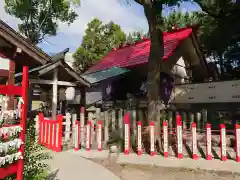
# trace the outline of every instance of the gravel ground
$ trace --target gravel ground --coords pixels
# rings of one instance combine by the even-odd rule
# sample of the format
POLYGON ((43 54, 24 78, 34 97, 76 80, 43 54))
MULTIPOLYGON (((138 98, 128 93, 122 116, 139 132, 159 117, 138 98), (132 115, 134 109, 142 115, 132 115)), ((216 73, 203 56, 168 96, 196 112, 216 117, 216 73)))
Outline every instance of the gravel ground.
POLYGON ((193 170, 181 168, 168 168, 152 166, 125 164, 118 164, 113 162, 109 163, 107 160, 89 159, 107 168, 120 178, 123 180, 160 180, 158 179, 165 180, 218 180, 235 180, 240 179, 240 174, 235 174, 227 172, 213 172, 197 170, 193 170))

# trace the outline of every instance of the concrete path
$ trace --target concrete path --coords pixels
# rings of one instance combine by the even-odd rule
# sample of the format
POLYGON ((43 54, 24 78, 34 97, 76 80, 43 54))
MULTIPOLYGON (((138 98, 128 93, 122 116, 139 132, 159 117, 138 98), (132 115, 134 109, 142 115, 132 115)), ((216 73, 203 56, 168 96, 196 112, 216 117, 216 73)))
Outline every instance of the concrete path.
POLYGON ((112 173, 112 172, 105 168, 100 165, 86 159, 76 154, 68 152, 63 152, 59 153, 51 153, 52 157, 54 158, 47 163, 52 167, 52 176, 49 177, 49 180, 80 180, 84 179, 89 180, 94 180, 98 179, 107 180, 121 180, 116 176, 112 173))
MULTIPOLYGON (((136 154, 132 154, 128 155, 120 154, 117 163, 125 163, 134 164, 151 165, 165 167, 181 168, 196 169, 215 171, 233 172, 240 173, 240 163, 238 163, 232 160, 228 160, 224 162, 221 161, 216 159, 210 161, 200 158, 198 160, 194 160, 190 158, 178 159, 173 157, 165 158, 163 156, 157 155, 153 157, 152 157, 148 155, 137 156, 136 154)), ((67 153, 77 155, 81 157, 92 158, 96 158, 103 159, 107 158, 108 152, 106 151, 101 152, 95 151, 89 151, 91 152, 83 151, 78 151, 76 152, 71 150, 67 153)))

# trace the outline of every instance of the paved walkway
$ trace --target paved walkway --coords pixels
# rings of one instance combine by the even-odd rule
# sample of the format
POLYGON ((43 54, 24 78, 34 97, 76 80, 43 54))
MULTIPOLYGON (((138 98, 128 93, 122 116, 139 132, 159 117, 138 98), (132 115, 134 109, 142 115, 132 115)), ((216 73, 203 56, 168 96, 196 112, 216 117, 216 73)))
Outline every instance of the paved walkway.
MULTIPOLYGON (((97 152, 99 151, 92 151, 88 152, 84 150, 76 152, 72 150, 59 153, 52 153, 53 159, 48 162, 52 169, 53 175, 48 180, 78 180, 82 179, 91 180, 101 179, 108 180, 121 180, 107 169, 100 165, 86 159, 86 158, 90 158, 107 159, 108 151, 97 152)), ((180 160, 175 158, 166 158, 157 155, 153 157, 147 155, 137 156, 136 154, 132 154, 128 155, 120 154, 117 162, 120 163, 138 164, 147 165, 152 165, 164 167, 183 168, 207 170, 216 171, 233 172, 240 173, 240 163, 230 160, 223 162, 219 160, 214 160, 208 161, 204 159, 194 160, 190 158, 185 158, 180 160)))
MULTIPOLYGON (((201 158, 198 160, 194 160, 190 158, 179 159, 175 158, 165 158, 162 156, 157 155, 153 157, 152 157, 148 155, 137 156, 136 154, 132 154, 128 155, 120 154, 120 155, 117 162, 120 163, 138 164, 147 165, 152 165, 164 167, 182 168, 195 169, 207 170, 216 171, 233 172, 240 173, 240 163, 238 163, 232 160, 228 160, 224 162, 221 161, 216 159, 209 161, 206 160, 201 158)), ((71 154, 74 154, 82 157, 91 158, 96 158, 103 159, 107 158, 108 153, 107 152, 107 151, 100 152, 96 151, 86 152, 88 151, 77 151, 77 152, 70 150, 72 151, 67 151, 71 154)))
POLYGON ((48 162, 52 169, 52 176, 49 177, 49 180, 94 180, 98 179, 105 180, 120 180, 120 179, 107 169, 103 167, 76 154, 69 152, 63 152, 59 153, 50 153, 53 157, 53 159, 48 162))

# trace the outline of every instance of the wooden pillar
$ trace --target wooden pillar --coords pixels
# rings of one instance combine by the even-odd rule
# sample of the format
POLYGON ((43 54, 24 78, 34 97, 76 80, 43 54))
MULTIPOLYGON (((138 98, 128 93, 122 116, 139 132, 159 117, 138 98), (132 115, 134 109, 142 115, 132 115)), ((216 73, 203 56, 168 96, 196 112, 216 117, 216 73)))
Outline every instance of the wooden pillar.
MULTIPOLYGON (((14 85, 15 83, 15 62, 11 60, 9 60, 9 68, 8 81, 8 85, 14 85)), ((14 108, 14 96, 9 96, 8 105, 8 110, 13 110, 14 108)))
POLYGON ((197 128, 201 133, 201 127, 202 129, 201 124, 201 113, 199 112, 197 112, 196 115, 197 128))
POLYGON ((190 123, 190 127, 191 125, 194 121, 194 113, 190 112, 189 115, 190 123))
POLYGON ((66 117, 65 132, 65 142, 68 142, 70 140, 71 126, 71 114, 70 113, 66 113, 66 117))
POLYGON ((118 112, 118 129, 119 129, 121 134, 120 134, 123 139, 123 111, 121 108, 118 112))
POLYGON ((104 138, 105 142, 107 142, 109 138, 109 118, 107 109, 104 113, 104 138))
POLYGON ((112 127, 112 131, 116 129, 116 114, 115 109, 112 109, 111 116, 112 127))
POLYGON ((72 114, 71 120, 72 126, 72 132, 71 130, 72 134, 72 144, 74 145, 75 140, 76 142, 79 140, 75 139, 75 137, 74 133, 76 133, 77 129, 76 123, 77 119, 77 114, 72 114))
POLYGON ((170 132, 172 132, 173 124, 173 113, 170 109, 170 111, 168 111, 168 125, 169 123, 170 132))
POLYGON ((206 128, 205 127, 205 125, 208 121, 208 117, 207 119, 208 114, 207 109, 203 109, 202 112, 202 129, 206 128))
POLYGON ((136 127, 137 125, 137 114, 135 109, 133 109, 132 112, 132 129, 135 136, 137 133, 136 127))
POLYGON ((56 119, 57 109, 58 93, 57 94, 58 88, 58 83, 57 85, 58 79, 58 70, 56 69, 54 69, 53 80, 52 93, 53 91, 52 100, 52 118, 55 119, 56 119))
POLYGON ((182 114, 183 125, 183 129, 186 130, 188 128, 187 123, 187 115, 185 111, 183 111, 182 114))

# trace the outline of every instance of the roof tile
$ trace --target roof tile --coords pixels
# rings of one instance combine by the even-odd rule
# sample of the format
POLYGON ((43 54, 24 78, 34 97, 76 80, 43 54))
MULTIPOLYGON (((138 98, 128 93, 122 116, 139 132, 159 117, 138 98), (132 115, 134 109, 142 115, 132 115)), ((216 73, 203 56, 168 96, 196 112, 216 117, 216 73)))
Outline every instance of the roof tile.
MULTIPOLYGON (((147 63, 148 61, 149 54, 150 50, 150 40, 146 39, 148 40, 143 41, 143 42, 132 45, 127 46, 110 52, 109 54, 89 69, 86 73, 90 73, 107 69, 114 67, 122 67, 120 68, 133 66, 147 63)), ((187 38, 192 32, 192 28, 184 28, 174 32, 169 33, 165 32, 164 35, 164 57, 163 59, 165 60, 173 54, 175 50, 181 42, 187 38)))

